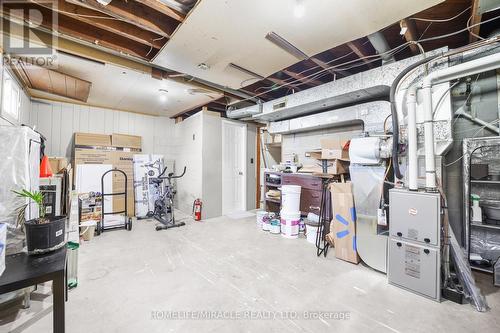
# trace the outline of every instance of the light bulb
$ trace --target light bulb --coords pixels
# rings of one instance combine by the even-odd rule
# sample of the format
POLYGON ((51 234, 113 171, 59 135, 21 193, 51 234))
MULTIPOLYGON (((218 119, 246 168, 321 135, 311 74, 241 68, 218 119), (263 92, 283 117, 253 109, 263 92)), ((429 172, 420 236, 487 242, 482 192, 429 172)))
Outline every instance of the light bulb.
POLYGON ((305 12, 305 7, 302 1, 298 1, 295 6, 294 9, 294 16, 298 18, 300 18, 304 16, 305 12))

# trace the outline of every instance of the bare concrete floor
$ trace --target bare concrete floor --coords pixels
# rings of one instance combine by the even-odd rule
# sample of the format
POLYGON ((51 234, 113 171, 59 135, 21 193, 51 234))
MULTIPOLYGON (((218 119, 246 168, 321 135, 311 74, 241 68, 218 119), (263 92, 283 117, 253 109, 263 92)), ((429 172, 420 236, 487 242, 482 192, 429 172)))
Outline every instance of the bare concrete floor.
MULTIPOLYGON (((469 305, 458 305, 447 301, 437 303, 387 284, 386 276, 361 265, 354 265, 335 259, 333 251, 325 258, 316 258, 314 246, 303 239, 291 240, 257 230, 253 217, 237 220, 223 217, 201 222, 188 221, 188 226, 156 233, 153 221, 137 221, 132 232, 122 231, 108 232, 80 246, 79 286, 70 292, 66 310, 67 333, 106 332, 326 332, 500 332, 500 290, 492 287, 490 276, 476 275, 492 309, 489 313, 478 313, 469 305), (212 315, 212 319, 173 319, 177 315, 212 315), (322 315, 322 319, 305 317, 322 315)), ((25 310, 14 308, 2 315, 0 332, 51 332, 52 325, 50 286, 44 286, 34 293, 31 309, 25 310)))

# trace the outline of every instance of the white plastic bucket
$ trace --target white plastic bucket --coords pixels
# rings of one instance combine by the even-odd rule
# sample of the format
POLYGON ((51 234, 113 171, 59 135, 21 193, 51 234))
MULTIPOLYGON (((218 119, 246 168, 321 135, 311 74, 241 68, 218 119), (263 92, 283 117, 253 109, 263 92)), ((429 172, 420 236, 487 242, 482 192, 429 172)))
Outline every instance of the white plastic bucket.
POLYGON ((307 240, 309 243, 316 244, 316 238, 319 226, 309 225, 311 224, 306 224, 306 232, 305 230, 307 240))
POLYGON ((262 228, 263 219, 268 215, 268 212, 264 211, 257 211, 256 214, 256 220, 257 226, 259 229, 262 228))
POLYGON ((301 217, 300 212, 290 213, 288 213, 282 210, 281 213, 281 235, 286 238, 289 238, 294 239, 298 238, 299 230, 299 225, 301 217))
POLYGON ((282 204, 281 211, 287 213, 295 213, 300 211, 300 204, 301 186, 295 185, 282 185, 281 188, 281 198, 282 204))

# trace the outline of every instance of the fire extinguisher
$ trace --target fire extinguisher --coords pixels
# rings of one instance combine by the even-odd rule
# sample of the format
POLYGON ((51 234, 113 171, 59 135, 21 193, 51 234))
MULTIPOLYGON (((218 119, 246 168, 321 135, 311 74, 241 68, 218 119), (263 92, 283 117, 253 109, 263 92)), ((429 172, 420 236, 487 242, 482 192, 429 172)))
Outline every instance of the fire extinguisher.
POLYGON ((202 202, 199 198, 195 200, 193 204, 193 216, 196 222, 201 220, 202 202))

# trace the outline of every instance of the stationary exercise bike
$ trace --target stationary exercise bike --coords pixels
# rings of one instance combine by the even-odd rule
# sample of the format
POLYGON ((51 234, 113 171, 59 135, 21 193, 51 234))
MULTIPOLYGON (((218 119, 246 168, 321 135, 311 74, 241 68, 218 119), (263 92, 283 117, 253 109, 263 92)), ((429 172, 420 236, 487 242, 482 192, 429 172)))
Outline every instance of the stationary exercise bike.
POLYGON ((166 176, 163 175, 166 173, 167 167, 165 167, 158 177, 151 179, 153 183, 157 184, 160 190, 160 194, 154 205, 154 211, 148 212, 147 216, 154 218, 162 224, 156 226, 156 231, 177 227, 184 226, 185 222, 176 223, 174 213, 174 198, 177 191, 173 188, 172 179, 182 178, 186 172, 186 166, 181 175, 174 175, 174 173, 170 173, 166 176), (166 184, 164 184, 164 180, 167 180, 166 184))

